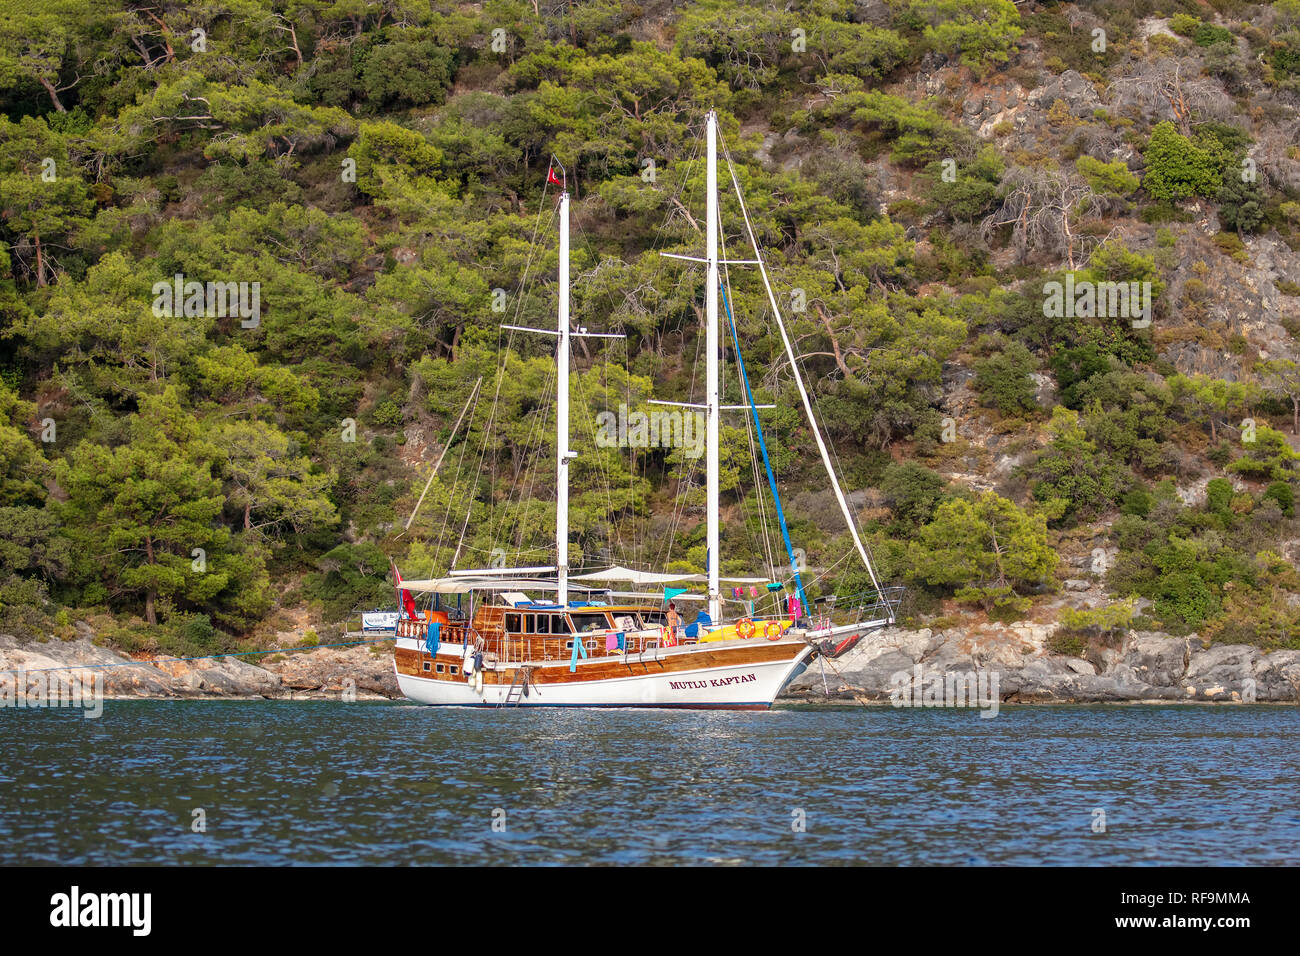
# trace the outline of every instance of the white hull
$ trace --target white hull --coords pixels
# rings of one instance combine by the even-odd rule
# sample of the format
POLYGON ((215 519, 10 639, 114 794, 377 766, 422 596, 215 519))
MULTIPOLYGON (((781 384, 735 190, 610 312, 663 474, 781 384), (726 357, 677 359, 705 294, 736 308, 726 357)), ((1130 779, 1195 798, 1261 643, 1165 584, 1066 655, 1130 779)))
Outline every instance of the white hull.
MULTIPOLYGON (((508 706, 628 707, 720 709, 767 709, 788 681, 801 669, 814 650, 802 641, 783 640, 768 646, 790 646, 792 655, 785 659, 659 672, 656 662, 691 655, 697 648, 718 650, 717 644, 660 651, 657 658, 651 654, 627 656, 632 670, 645 672, 603 679, 547 681, 548 672, 568 677, 568 661, 552 661, 533 666, 533 680, 525 697, 516 688, 508 706)), ((468 680, 436 680, 397 672, 397 679, 404 696, 417 703, 438 706, 500 706, 510 693, 510 683, 485 683, 480 694, 468 680)), ((766 640, 728 642, 728 648, 769 645, 766 640)), ((459 663, 460 653, 443 654, 441 648, 437 660, 459 663)), ((421 647, 420 641, 402 640, 398 646, 421 647)), ((579 662, 577 672, 580 676, 584 662, 579 662)))

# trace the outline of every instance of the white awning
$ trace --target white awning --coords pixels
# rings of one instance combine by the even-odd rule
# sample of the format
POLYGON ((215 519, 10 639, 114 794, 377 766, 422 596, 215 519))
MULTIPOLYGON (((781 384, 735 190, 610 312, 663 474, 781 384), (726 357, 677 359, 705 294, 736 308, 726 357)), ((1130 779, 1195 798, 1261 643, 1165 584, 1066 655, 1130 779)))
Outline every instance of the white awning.
POLYGON ((627 582, 642 585, 651 585, 678 582, 701 582, 705 580, 703 575, 692 573, 660 573, 635 570, 620 566, 615 566, 604 570, 570 576, 570 581, 591 582, 627 582))
MULTIPOLYGON (((641 571, 619 566, 614 566, 605 570, 570 576, 569 581, 606 582, 626 582, 641 585, 667 584, 684 582, 693 583, 703 583, 707 581, 706 575, 696 573, 664 573, 641 571)), ((764 577, 720 577, 719 582, 731 584, 761 584, 770 580, 764 577)))
MULTIPOLYGON (((401 581, 400 587, 415 593, 431 593, 454 594, 476 591, 531 591, 558 592, 558 583, 555 579, 491 576, 458 576, 452 577, 401 581)), ((643 587, 685 583, 700 584, 707 580, 704 575, 696 573, 656 573, 615 566, 605 570, 570 576, 569 581, 571 589, 582 591, 605 591, 611 583, 624 582, 643 587)), ((725 577, 719 579, 722 584, 764 584, 769 579, 760 577, 725 577)))
MULTIPOLYGON (((475 591, 548 591, 553 592, 558 590, 558 582, 539 579, 486 577, 479 578, 471 577, 402 580, 400 587, 412 592, 449 594, 464 593, 475 591)), ((603 591, 608 589, 597 587, 587 587, 579 585, 574 589, 584 591, 603 591)))

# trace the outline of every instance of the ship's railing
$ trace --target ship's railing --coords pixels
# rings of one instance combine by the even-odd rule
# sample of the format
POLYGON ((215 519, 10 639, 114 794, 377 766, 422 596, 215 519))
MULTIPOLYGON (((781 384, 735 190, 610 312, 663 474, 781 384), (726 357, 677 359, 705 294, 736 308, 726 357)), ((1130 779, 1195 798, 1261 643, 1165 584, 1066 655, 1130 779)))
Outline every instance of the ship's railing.
MULTIPOLYGON (((549 659, 566 660, 571 657, 572 647, 569 640, 580 640, 587 653, 587 659, 618 655, 646 659, 657 659, 665 651, 675 647, 692 646, 699 643, 699 636, 686 636, 687 625, 677 625, 672 643, 668 643, 665 636, 666 626, 656 626, 619 632, 602 630, 574 635, 553 635, 552 639, 560 640, 560 654, 549 659), (622 633, 624 637, 623 652, 606 652, 606 644, 609 633, 622 633)), ((532 641, 494 630, 485 633, 470 625, 454 622, 442 625, 442 640, 444 644, 460 644, 464 641, 480 645, 488 664, 509 666, 538 660, 538 656, 529 652, 532 641)), ((420 619, 404 620, 398 622, 397 635, 424 641, 427 637, 429 623, 420 619)), ((763 635, 763 624, 768 621, 788 622, 788 617, 780 615, 755 615, 756 635, 763 635)), ((863 602, 864 612, 869 605, 863 602)), ((735 620, 722 623, 735 624, 735 620)))
POLYGON ((894 621, 905 594, 905 588, 900 585, 845 595, 836 594, 814 599, 813 619, 823 618, 833 625, 853 624, 883 620, 894 621))

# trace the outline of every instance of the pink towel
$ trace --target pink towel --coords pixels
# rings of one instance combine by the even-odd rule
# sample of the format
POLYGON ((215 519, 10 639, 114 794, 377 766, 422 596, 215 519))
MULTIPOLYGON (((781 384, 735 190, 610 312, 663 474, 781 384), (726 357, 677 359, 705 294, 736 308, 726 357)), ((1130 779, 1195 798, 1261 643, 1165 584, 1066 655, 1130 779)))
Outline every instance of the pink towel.
POLYGON ((606 635, 605 648, 606 651, 616 651, 619 646, 618 635, 615 633, 610 633, 606 635))

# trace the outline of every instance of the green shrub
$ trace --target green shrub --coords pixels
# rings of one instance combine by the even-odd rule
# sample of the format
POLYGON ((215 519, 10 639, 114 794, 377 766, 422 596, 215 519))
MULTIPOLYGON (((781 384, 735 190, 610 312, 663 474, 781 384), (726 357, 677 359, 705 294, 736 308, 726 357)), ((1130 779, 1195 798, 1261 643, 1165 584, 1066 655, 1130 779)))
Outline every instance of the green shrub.
POLYGON ((1107 456, 1098 454, 1097 445, 1088 439, 1076 412, 1057 406, 1048 429, 1052 439, 1035 461, 1024 470, 1030 482, 1034 498, 1041 502, 1060 500, 1067 503, 1062 518, 1066 523, 1097 516, 1113 505, 1126 481, 1122 468, 1107 456))
POLYGON ((1276 501, 1285 516, 1290 518, 1295 516, 1294 501, 1294 492, 1291 484, 1283 481, 1274 481, 1268 485, 1261 499, 1276 501))
POLYGON ((1139 187, 1139 180, 1121 160, 1107 163, 1083 154, 1076 161, 1076 167, 1096 192, 1103 195, 1124 197, 1132 194, 1139 187))
POLYGON ((893 514, 895 530, 910 536, 931 520, 935 510, 943 499, 948 480, 938 473, 915 462, 892 463, 886 468, 879 485, 880 491, 893 514))
POLYGON ((1180 134, 1172 122, 1165 121, 1156 125, 1150 137, 1144 154, 1146 169, 1142 184, 1148 195, 1157 200, 1174 201, 1195 196, 1213 197, 1217 191, 1221 176, 1211 155, 1180 134))
POLYGON ((974 389, 979 393, 983 404, 995 408, 1003 415, 1019 415, 1038 410, 1036 387, 1031 375, 1038 367, 1037 358, 1023 345, 1012 340, 1006 343, 1000 351, 975 363, 974 389))
POLYGON ((1230 507, 1234 492, 1230 480, 1223 478, 1215 478, 1208 483, 1206 489, 1206 509, 1211 512, 1226 517, 1230 517, 1230 507))

